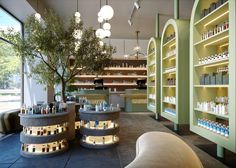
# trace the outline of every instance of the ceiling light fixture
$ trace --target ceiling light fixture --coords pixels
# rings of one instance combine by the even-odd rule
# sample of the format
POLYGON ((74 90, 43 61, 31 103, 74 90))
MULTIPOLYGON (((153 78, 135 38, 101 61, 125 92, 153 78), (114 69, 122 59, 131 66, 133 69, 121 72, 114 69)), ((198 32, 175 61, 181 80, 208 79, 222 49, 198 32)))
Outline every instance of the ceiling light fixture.
POLYGON ((77 6, 76 10, 75 15, 75 21, 77 24, 80 23, 81 19, 81 17, 80 19, 81 15, 78 11, 78 4, 78 0, 77 1, 76 8, 77 6))
POLYGON ((109 22, 108 24, 108 20, 109 20, 113 17, 114 13, 113 9, 108 5, 108 1, 106 0, 106 5, 104 5, 101 9, 101 0, 100 1, 100 11, 98 13, 98 21, 100 24, 100 28, 96 30, 96 33, 95 33, 97 37, 101 39, 110 37, 111 35, 111 30, 110 32, 111 26, 109 22), (102 28, 101 29, 101 24, 104 20, 106 22, 104 23, 102 28))
POLYGON ((130 16, 128 20, 128 23, 131 27, 133 23, 133 21, 132 23, 133 17, 135 12, 140 9, 140 3, 139 5, 140 0, 136 0, 134 3, 134 5, 130 16))
POLYGON ((132 25, 131 17, 129 20, 128 18, 128 22, 131 27, 132 25))
POLYGON ((145 54, 141 53, 141 48, 139 44, 139 35, 140 31, 136 31, 136 35, 137 45, 133 48, 134 52, 135 53, 131 54, 131 56, 135 56, 137 60, 139 57, 139 55, 145 56, 145 54))
POLYGON ((99 14, 100 12, 101 17, 105 20, 109 20, 113 17, 114 13, 114 11, 112 7, 108 5, 108 0, 106 0, 106 5, 105 5, 101 8, 99 14))
POLYGON ((139 7, 140 9, 139 0, 138 0, 134 2, 134 5, 138 11, 139 7))
POLYGON ((124 41, 123 45, 124 55, 123 54, 124 58, 128 58, 130 56, 127 54, 126 53, 125 40, 124 41))

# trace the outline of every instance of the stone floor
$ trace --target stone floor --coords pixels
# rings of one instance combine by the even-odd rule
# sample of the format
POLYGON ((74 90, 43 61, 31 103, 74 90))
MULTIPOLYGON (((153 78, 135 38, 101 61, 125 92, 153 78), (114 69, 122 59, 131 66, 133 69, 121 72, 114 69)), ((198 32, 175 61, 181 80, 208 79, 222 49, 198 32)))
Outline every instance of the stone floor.
MULTIPOLYGON (((171 129, 171 124, 165 121, 159 122, 153 119, 152 113, 121 113, 120 124, 120 142, 118 146, 114 148, 103 150, 97 150, 87 149, 80 146, 78 138, 70 144, 70 149, 63 154, 58 155, 50 158, 32 159, 25 158, 20 156, 20 148, 19 133, 10 135, 2 138, 0 141, 0 168, 32 168, 45 168, 43 167, 52 168, 76 168, 80 167, 93 168, 121 168, 127 165, 134 159, 135 155, 135 143, 137 138, 142 134, 149 131, 160 131, 167 132, 175 134, 171 129)), ((226 166, 216 159, 197 147, 195 146, 208 145, 213 145, 210 142, 194 134, 190 133, 190 134, 181 135, 181 137, 184 141, 188 143, 197 154, 202 162, 205 168, 222 168, 226 166)))

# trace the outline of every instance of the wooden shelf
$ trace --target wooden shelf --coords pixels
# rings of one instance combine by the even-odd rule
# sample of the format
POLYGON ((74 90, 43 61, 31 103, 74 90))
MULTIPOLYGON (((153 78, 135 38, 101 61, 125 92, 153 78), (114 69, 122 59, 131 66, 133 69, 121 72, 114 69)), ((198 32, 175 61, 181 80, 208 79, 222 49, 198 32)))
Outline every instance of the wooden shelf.
POLYGON ((199 41, 194 44, 194 46, 202 46, 206 47, 209 46, 213 46, 225 43, 228 41, 229 35, 229 29, 225 29, 227 30, 223 30, 223 31, 212 36, 206 39, 199 41))
POLYGON ((211 67, 215 67, 219 66, 226 65, 229 63, 229 59, 228 58, 220 60, 207 63, 203 64, 194 65, 194 67, 205 67, 206 68, 211 67))
POLYGON ((164 44, 163 43, 163 47, 169 47, 175 44, 175 42, 176 38, 174 38, 172 39, 164 44))
POLYGON ((163 85, 164 88, 175 88, 177 86, 175 85, 163 85))
POLYGON ((216 25, 216 23, 219 23, 226 20, 228 17, 228 13, 227 13, 229 10, 229 2, 226 2, 219 7, 201 19, 196 22, 195 22, 194 26, 199 27, 197 26, 201 26, 199 25, 207 27, 214 25, 216 25))
POLYGON ((149 52, 147 56, 149 56, 147 57, 154 56, 156 52, 154 51, 156 50, 152 51, 150 54, 149 52))
POLYGON ((176 104, 171 102, 163 101, 163 103, 174 105, 176 105, 176 104))
POLYGON ((153 73, 153 74, 148 75, 148 77, 155 77, 157 75, 153 73))
MULTIPOLYGON (((145 78, 148 76, 144 75, 102 75, 97 77, 106 78, 125 78, 123 79, 128 78, 135 78, 133 79, 138 78, 145 78)), ((79 78, 94 78, 97 76, 93 75, 77 75, 74 77, 79 78)))
POLYGON ((194 108, 194 110, 199 112, 211 114, 217 116, 222 117, 228 119, 229 119, 229 115, 225 115, 219 114, 209 111, 204 111, 200 109, 196 108, 194 108))
POLYGON ((172 73, 175 74, 176 72, 176 68, 175 68, 171 70, 164 71, 163 74, 168 74, 172 73))
POLYGON ((230 86, 228 85, 194 85, 195 88, 227 88, 230 86))
POLYGON ((168 56, 167 56, 162 59, 164 60, 172 60, 176 59, 176 54, 168 56))
POLYGON ((145 67, 108 67, 110 68, 105 68, 105 70, 117 70, 132 71, 145 71, 148 69, 145 67))

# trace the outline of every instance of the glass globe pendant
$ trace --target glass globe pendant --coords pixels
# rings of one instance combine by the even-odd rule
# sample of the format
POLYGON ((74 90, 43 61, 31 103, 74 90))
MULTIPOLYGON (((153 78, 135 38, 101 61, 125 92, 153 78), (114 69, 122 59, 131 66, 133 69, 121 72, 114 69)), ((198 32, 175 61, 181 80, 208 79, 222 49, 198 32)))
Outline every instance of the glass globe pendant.
POLYGON ((106 22, 106 23, 103 24, 103 29, 106 30, 110 30, 111 29, 111 25, 110 24, 106 22))
POLYGON ((104 5, 100 10, 101 16, 102 16, 104 20, 109 20, 113 17, 114 13, 114 11, 112 7, 108 5, 104 5))

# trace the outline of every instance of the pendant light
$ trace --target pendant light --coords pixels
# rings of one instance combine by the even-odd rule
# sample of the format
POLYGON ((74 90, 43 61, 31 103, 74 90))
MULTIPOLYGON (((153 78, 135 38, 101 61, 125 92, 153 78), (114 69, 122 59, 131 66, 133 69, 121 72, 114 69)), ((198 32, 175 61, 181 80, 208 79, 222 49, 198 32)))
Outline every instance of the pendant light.
MULTIPOLYGON (((95 36, 101 39, 102 39, 106 36, 105 35, 104 29, 101 28, 101 24, 103 21, 103 19, 100 10, 98 13, 98 21, 100 26, 99 29, 97 29, 95 34, 97 35, 95 36)), ((101 0, 100 1, 100 8, 98 9, 101 9, 101 0)))
POLYGON ((125 40, 124 40, 123 44, 124 56, 123 54, 124 58, 128 58, 130 56, 127 54, 126 53, 125 40))
POLYGON ((108 5, 108 0, 106 0, 106 5, 105 5, 101 8, 99 13, 104 20, 109 20, 113 17, 114 13, 114 11, 112 7, 108 5))
POLYGON ((81 17, 80 19, 81 15, 78 11, 78 4, 78 0, 77 1, 76 8, 77 6, 76 10, 75 15, 75 21, 77 24, 80 23, 81 19, 81 17))
MULTIPOLYGON (((75 51, 78 51, 80 47, 81 41, 80 43, 80 39, 82 38, 82 32, 83 34, 82 30, 78 29, 74 29, 73 36, 75 40, 75 51)), ((75 23, 78 24, 79 24, 81 20, 80 16, 81 17, 80 13, 78 11, 78 0, 77 1, 76 8, 77 6, 76 11, 74 15, 75 17, 75 23)))
POLYGON ((39 23, 41 20, 41 16, 38 12, 38 0, 37 0, 37 4, 36 8, 37 10, 34 16, 35 17, 35 21, 36 19, 39 23))

